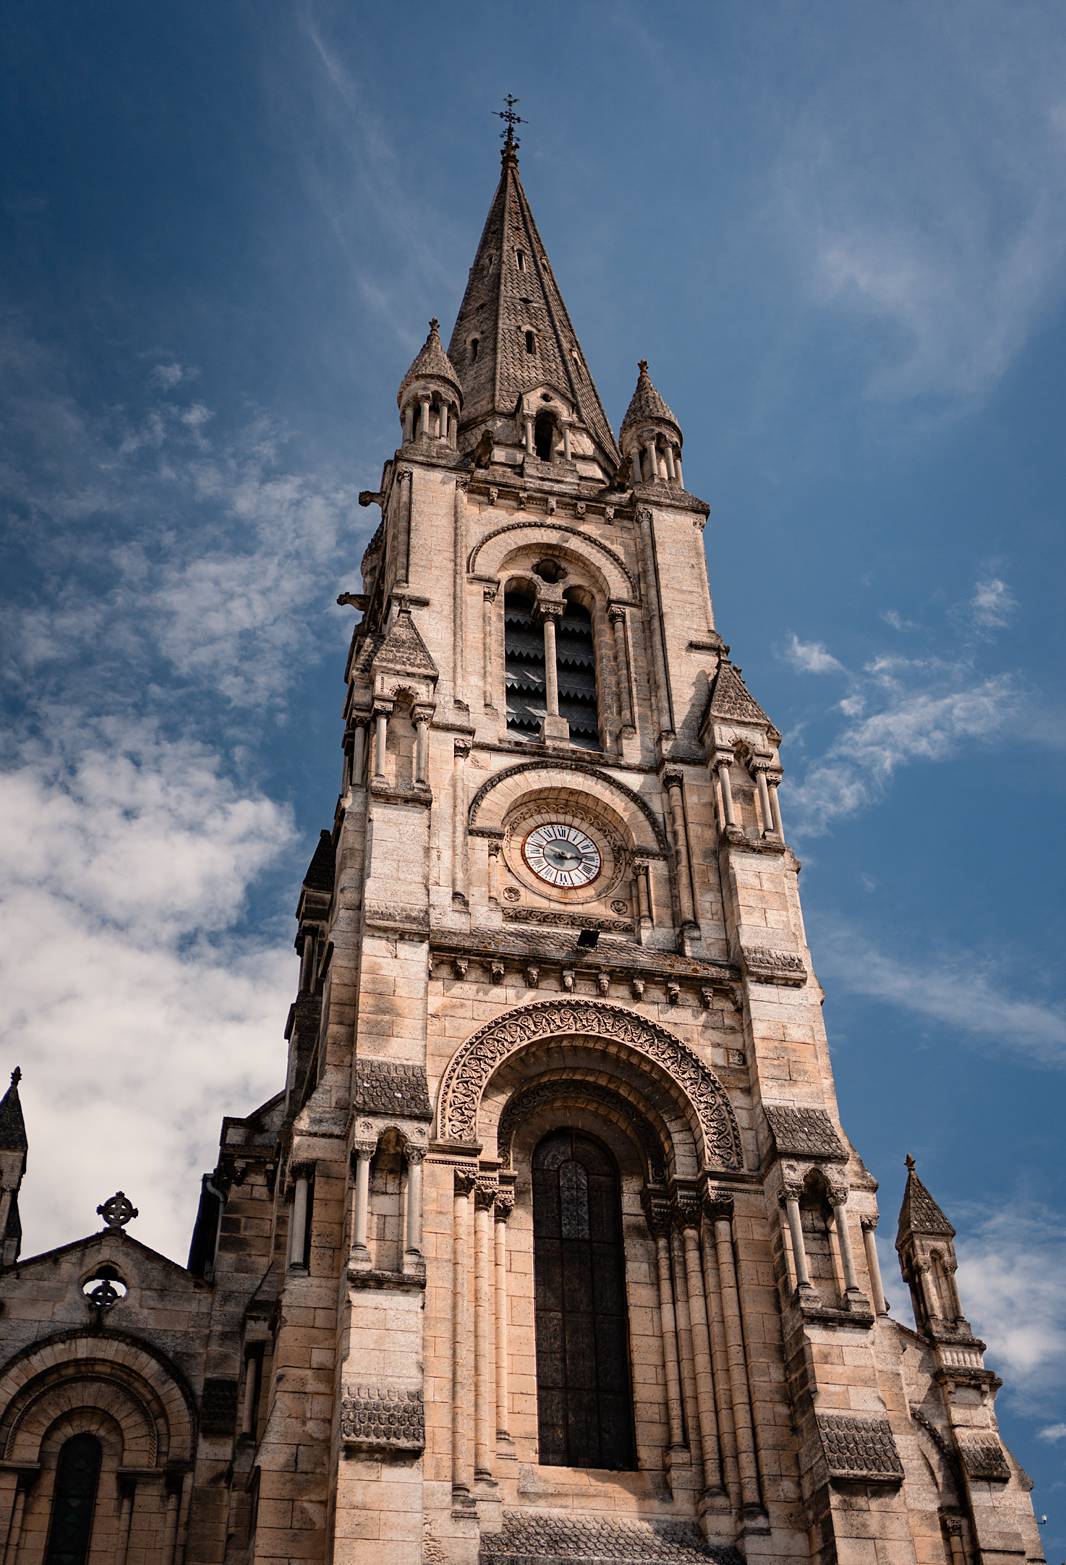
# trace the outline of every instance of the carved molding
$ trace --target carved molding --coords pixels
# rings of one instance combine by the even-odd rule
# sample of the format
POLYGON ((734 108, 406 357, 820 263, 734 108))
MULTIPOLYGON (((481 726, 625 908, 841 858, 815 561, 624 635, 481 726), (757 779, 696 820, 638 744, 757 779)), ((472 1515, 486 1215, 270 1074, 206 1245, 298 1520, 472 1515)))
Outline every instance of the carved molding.
MULTIPOLYGON (((636 598, 636 586, 632 576, 623 559, 612 549, 585 531, 561 522, 544 518, 531 518, 527 520, 505 524, 487 533, 470 552, 467 561, 467 572, 473 574, 477 569, 477 559, 483 549, 493 540, 504 534, 516 531, 541 531, 546 529, 556 533, 561 533, 580 540, 581 544, 596 550, 608 558, 628 585, 630 596, 636 598)), ((494 497, 490 490, 490 502, 494 503, 499 493, 494 497)))
POLYGON ((817 1426, 823 1451, 831 1479, 890 1485, 900 1485, 905 1474, 888 1419, 825 1414, 817 1416, 817 1426))
POLYGON ((512 1168, 513 1139, 520 1123, 546 1103, 573 1096, 607 1109, 624 1119, 633 1132, 643 1151, 650 1178, 657 1183, 665 1182, 667 1176, 666 1161, 661 1141, 644 1115, 621 1094, 601 1084, 572 1077, 540 1080, 517 1092, 509 1100, 500 1117, 497 1132, 497 1155, 506 1168, 512 1168))
POLYGON ((551 909, 518 906, 503 908, 504 919, 509 922, 530 923, 546 926, 574 928, 594 928, 609 933, 631 933, 634 927, 631 920, 605 917, 577 912, 564 912, 551 909))
POLYGON ((757 946, 742 947, 741 954, 742 964, 752 980, 759 982, 801 986, 807 982, 807 975, 803 958, 796 953, 757 946))
POLYGON ((421 1452, 425 1444, 423 1403, 421 1391, 391 1386, 358 1385, 349 1387, 340 1404, 340 1433, 346 1446, 370 1450, 421 1452))
POLYGON ((531 772, 560 770, 571 771, 594 780, 621 797, 644 816, 663 855, 669 855, 670 849, 663 826, 647 802, 631 789, 594 765, 569 758, 552 756, 544 759, 527 761, 499 771, 485 781, 474 796, 468 811, 468 827, 474 828, 482 803, 488 794, 506 780, 531 772))
POLYGON ((735 1116, 722 1085, 700 1058, 666 1029, 623 1008, 592 1001, 558 1001, 552 1000, 513 1010, 478 1030, 458 1048, 442 1079, 438 1104, 438 1136, 449 1141, 472 1144, 478 1140, 477 1119, 483 1090, 498 1065, 510 1055, 544 1038, 566 1036, 601 1039, 627 1047, 664 1070, 689 1099, 702 1133, 704 1163, 715 1168, 741 1168, 741 1144, 735 1116))

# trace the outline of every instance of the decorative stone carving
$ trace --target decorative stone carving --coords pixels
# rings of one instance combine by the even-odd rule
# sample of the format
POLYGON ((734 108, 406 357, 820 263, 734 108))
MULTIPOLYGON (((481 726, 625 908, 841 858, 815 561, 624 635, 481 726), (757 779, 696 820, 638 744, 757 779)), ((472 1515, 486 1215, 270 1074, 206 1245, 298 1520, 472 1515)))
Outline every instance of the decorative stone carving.
POLYGON ((541 1106, 572 1095, 606 1109, 614 1116, 624 1119, 641 1146, 650 1177, 656 1183, 665 1182, 667 1175, 666 1160, 662 1144, 648 1120, 621 1094, 597 1082, 553 1077, 545 1080, 539 1080, 511 1097, 502 1112, 497 1129, 497 1155, 506 1168, 512 1166, 513 1140, 519 1125, 541 1106))
POLYGON ((596 976, 596 983, 599 994, 605 998, 609 997, 610 987, 610 974, 600 971, 596 976))
POLYGON ((555 1562, 559 1565, 586 1565, 590 1561, 648 1565, 739 1565, 739 1556, 732 1546, 706 1544, 696 1522, 661 1518, 637 1520, 539 1510, 505 1511, 503 1531, 482 1536, 479 1558, 481 1565, 531 1565, 535 1562, 555 1562))
POLYGON ((883 1418, 824 1414, 817 1417, 818 1432, 831 1479, 878 1484, 899 1485, 905 1474, 888 1420, 883 1418))
POLYGON ((666 990, 667 1003, 671 1006, 676 1006, 680 1000, 680 986, 677 982, 667 981, 665 986, 666 990))
POLYGON ((370 1450, 420 1452, 424 1447, 424 1412, 421 1391, 391 1386, 358 1385, 349 1387, 340 1404, 340 1433, 346 1446, 370 1450))
POLYGON ((354 1108, 357 1113, 430 1120, 432 1116, 425 1071, 422 1066, 385 1060, 358 1058, 355 1065, 354 1108))
POLYGON ((525 972, 525 976, 528 988, 536 989, 539 985, 539 967, 535 965, 526 966, 525 972))
POLYGON ((807 982, 807 975, 803 958, 797 953, 755 946, 743 948, 741 953, 742 963, 750 978, 758 982, 801 986, 807 982))
POLYGON ((820 1160, 847 1162, 848 1155, 827 1113, 822 1109, 766 1104, 764 1106, 776 1150, 780 1155, 816 1158, 820 1160))
POLYGON ((443 1139, 473 1143, 477 1138, 477 1119, 482 1091, 496 1067, 509 1055, 541 1039, 563 1035, 602 1039, 628 1047, 664 1070, 686 1094, 698 1118, 702 1133, 704 1162, 709 1166, 736 1168, 742 1167, 740 1136, 733 1110, 718 1079, 688 1047, 661 1026, 622 1008, 591 1001, 545 1001, 512 1011, 476 1031, 456 1052, 442 1079, 438 1111, 438 1131, 443 1139))
POLYGON ((1010 1470, 1001 1445, 995 1435, 989 1432, 984 1434, 960 1436, 958 1442, 961 1461, 969 1478, 992 1482, 1007 1482, 1010 1478, 1010 1470))
POLYGON ((486 796, 503 783, 521 775, 544 770, 564 770, 589 777, 623 798, 632 807, 640 812, 647 822, 661 851, 668 855, 670 850, 663 826, 647 802, 631 789, 595 765, 565 757, 552 757, 548 759, 522 762, 495 773, 479 788, 470 804, 468 812, 468 824, 472 829, 477 823, 477 817, 486 796))
POLYGON ((364 915, 366 923, 373 926, 402 933, 411 932, 423 937, 428 930, 429 918, 427 908, 400 904, 379 904, 367 903, 364 907, 364 915))
POLYGON ((114 1232, 122 1232, 131 1220, 140 1214, 123 1191, 119 1191, 98 1206, 96 1212, 104 1218, 105 1226, 114 1232))
POLYGON ((679 1229, 699 1228, 702 1212, 702 1205, 699 1195, 694 1191, 675 1191, 672 1200, 672 1214, 674 1222, 679 1229))
POLYGON ((573 913, 530 907, 508 907, 503 910, 504 919, 508 921, 569 928, 593 928, 605 932, 631 933, 632 925, 628 920, 613 919, 577 912, 573 913))
POLYGON ((494 961, 490 963, 490 979, 493 984, 499 984, 503 982, 505 977, 505 966, 503 962, 499 961, 494 961))

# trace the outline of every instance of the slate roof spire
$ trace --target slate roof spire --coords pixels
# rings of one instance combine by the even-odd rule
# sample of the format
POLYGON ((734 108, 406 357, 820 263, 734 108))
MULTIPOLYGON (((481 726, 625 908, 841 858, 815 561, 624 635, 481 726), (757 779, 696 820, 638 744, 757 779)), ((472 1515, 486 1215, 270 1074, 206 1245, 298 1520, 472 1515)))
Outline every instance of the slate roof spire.
POLYGON ((557 284, 521 181, 513 125, 509 121, 501 154, 501 172, 448 348, 448 358, 458 371, 463 393, 462 429, 513 416, 520 395, 540 385, 552 385, 577 408, 579 417, 600 450, 604 465, 614 472, 620 462, 619 451, 557 284))
POLYGON ((908 1173, 900 1211, 896 1244, 898 1249, 915 1236, 926 1236, 954 1238, 955 1231, 952 1225, 916 1173, 915 1160, 909 1153, 906 1159, 908 1173))
POLYGON ((445 351, 439 335, 439 321, 435 317, 429 321, 429 330, 425 342, 404 377, 397 395, 397 404, 402 407, 409 387, 415 382, 426 381, 440 382, 451 388, 461 396, 461 390, 458 376, 445 351))
POLYGON ((629 428, 638 423, 653 422, 671 426, 681 440, 681 431, 676 417, 655 386, 650 377, 647 359, 640 359, 638 367, 638 380, 628 408, 623 420, 620 433, 623 437, 629 428))

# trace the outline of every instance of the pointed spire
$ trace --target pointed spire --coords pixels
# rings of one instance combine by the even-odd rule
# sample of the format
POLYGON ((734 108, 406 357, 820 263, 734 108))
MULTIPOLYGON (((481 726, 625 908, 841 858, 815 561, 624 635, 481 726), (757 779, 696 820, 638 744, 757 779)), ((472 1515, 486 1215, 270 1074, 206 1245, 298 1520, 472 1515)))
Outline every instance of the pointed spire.
POLYGON ((439 321, 433 317, 429 323, 429 330, 426 340, 401 383, 397 396, 397 403, 402 408, 405 400, 406 392, 413 383, 420 380, 443 383, 457 394, 460 399, 462 394, 458 376, 443 346, 439 333, 439 321))
POLYGON ((917 1175, 915 1159, 908 1153, 906 1160, 908 1174, 900 1212, 896 1243, 897 1249, 916 1235, 954 1238, 955 1230, 941 1209, 917 1175))
POLYGON ((29 1149, 24 1118, 19 1095, 19 1085, 22 1075, 21 1068, 17 1066, 11 1073, 10 1085, 0 1102, 0 1150, 24 1152, 29 1149))
POLYGON ((449 356, 459 371, 464 397, 463 426, 466 431, 502 418, 511 419, 523 394, 542 386, 552 387, 575 408, 577 417, 596 445, 602 466, 613 473, 621 461, 615 441, 557 284, 521 181, 512 124, 509 120, 504 139, 500 179, 487 218, 449 345, 449 356))
POLYGON ((305 889, 332 892, 334 887, 335 871, 335 852, 332 832, 323 828, 302 884, 305 889))
POLYGON ((640 359, 638 366, 638 381, 619 432, 623 435, 636 423, 654 422, 670 425, 681 441, 681 431, 677 419, 651 380, 646 359, 640 359))

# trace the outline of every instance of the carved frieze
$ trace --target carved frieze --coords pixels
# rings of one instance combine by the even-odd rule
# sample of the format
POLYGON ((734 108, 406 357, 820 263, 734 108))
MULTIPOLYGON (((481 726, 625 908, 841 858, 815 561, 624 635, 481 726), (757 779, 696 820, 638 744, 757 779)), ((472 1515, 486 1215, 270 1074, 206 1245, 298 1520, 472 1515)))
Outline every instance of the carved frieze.
POLYGON ((793 1156, 832 1161, 847 1162, 848 1155, 828 1115, 823 1109, 765 1104, 765 1111, 776 1150, 781 1156, 793 1156))
POLYGON ((425 1070, 422 1066, 387 1060, 360 1058, 356 1060, 353 1107, 358 1113, 430 1120, 432 1116, 425 1070))
POLYGON ((742 963, 750 978, 757 982, 801 986, 807 982, 807 974, 803 959, 798 953, 757 946, 742 947, 742 963))
POLYGON ((884 1418, 824 1414, 817 1417, 819 1437, 831 1479, 878 1484, 897 1485, 902 1482, 904 1475, 903 1467, 888 1420, 884 1418))
POLYGON ((443 1077, 438 1106, 438 1134, 445 1140, 472 1143, 478 1139, 477 1117, 482 1093, 491 1074, 507 1056, 541 1039, 566 1035, 602 1039, 626 1046, 667 1072, 686 1093, 696 1113, 702 1133, 704 1161, 709 1166, 725 1168, 742 1167, 739 1132, 733 1111, 721 1084, 700 1058, 666 1029, 625 1009, 591 1001, 545 1001, 511 1011, 480 1029, 457 1050, 443 1077))
POLYGON ((421 1391, 391 1386, 357 1385, 349 1387, 341 1402, 340 1417, 340 1432, 346 1446, 371 1450, 405 1452, 420 1452, 424 1447, 424 1412, 421 1391))

